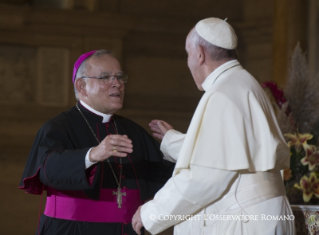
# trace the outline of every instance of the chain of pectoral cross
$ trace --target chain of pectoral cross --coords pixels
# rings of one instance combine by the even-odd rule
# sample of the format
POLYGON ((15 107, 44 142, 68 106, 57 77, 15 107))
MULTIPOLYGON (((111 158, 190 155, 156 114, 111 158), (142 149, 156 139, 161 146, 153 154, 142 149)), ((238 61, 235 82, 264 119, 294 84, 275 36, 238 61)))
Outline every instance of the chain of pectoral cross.
MULTIPOLYGON (((120 169, 119 180, 117 180, 117 178, 110 162, 108 158, 107 161, 113 174, 115 179, 118 186, 117 191, 112 191, 113 195, 116 195, 117 199, 118 208, 121 208, 122 200, 122 196, 126 196, 126 192, 121 192, 121 188, 122 170, 123 166, 122 165, 122 159, 120 156, 120 169)), ((100 141, 99 140, 92 129, 89 123, 82 112, 78 106, 78 103, 76 103, 76 106, 78 110, 86 122, 93 135, 98 143, 99 145, 100 143, 100 141)), ((116 134, 118 134, 118 132, 116 124, 114 117, 113 118, 116 134)))

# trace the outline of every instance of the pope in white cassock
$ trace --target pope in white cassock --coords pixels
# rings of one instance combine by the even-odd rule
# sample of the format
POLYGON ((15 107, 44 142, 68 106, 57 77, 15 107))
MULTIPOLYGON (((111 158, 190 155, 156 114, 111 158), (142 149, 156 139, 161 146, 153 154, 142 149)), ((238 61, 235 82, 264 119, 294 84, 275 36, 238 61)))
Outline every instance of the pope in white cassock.
POLYGON ((186 38, 186 50, 188 54, 188 66, 199 90, 205 91, 198 105, 186 134, 181 133, 175 130, 165 121, 153 120, 150 124, 155 136, 162 139, 161 149, 167 160, 176 161, 176 166, 172 176, 160 191, 155 195, 154 199, 146 203, 138 209, 133 218, 132 225, 138 234, 142 226, 152 234, 157 234, 175 224, 174 234, 187 235, 222 235, 226 234, 233 235, 243 234, 248 235, 287 235, 294 234, 294 217, 285 193, 284 185, 281 177, 280 170, 289 167, 290 154, 286 143, 280 131, 270 102, 258 82, 238 63, 235 49, 237 45, 237 37, 233 29, 227 22, 217 18, 210 18, 199 21, 186 38))

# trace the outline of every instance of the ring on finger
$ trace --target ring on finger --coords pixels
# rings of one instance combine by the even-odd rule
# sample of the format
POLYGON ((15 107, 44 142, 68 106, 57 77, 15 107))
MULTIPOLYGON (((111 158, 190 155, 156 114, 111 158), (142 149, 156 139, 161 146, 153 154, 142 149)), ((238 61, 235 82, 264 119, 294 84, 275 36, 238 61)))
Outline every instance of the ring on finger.
POLYGON ((116 146, 113 146, 113 151, 116 152, 117 151, 116 146))

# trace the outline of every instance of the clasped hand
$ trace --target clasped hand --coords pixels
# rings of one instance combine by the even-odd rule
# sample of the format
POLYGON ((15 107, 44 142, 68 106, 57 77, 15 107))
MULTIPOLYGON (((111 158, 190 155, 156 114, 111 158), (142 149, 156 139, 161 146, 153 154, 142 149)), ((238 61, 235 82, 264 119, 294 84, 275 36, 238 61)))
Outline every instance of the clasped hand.
POLYGON ((120 157, 126 157, 127 153, 131 153, 133 152, 133 148, 132 141, 126 136, 128 135, 119 135, 115 134, 113 135, 109 135, 104 138, 100 143, 98 146, 92 148, 92 149, 89 156, 89 160, 92 162, 99 162, 103 161, 107 159, 111 156, 120 157))

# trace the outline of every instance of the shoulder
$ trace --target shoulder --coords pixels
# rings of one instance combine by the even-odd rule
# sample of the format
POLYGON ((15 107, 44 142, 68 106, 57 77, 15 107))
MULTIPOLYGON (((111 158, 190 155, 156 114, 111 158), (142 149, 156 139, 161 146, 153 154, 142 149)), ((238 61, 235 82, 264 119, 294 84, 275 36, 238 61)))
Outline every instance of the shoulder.
POLYGON ((121 123, 123 125, 133 125, 140 126, 132 120, 120 115, 114 114, 113 117, 116 121, 121 123))
POLYGON ((207 91, 207 95, 210 99, 217 96, 215 95, 219 93, 219 96, 227 97, 228 99, 233 101, 237 103, 239 101, 244 101, 247 96, 264 96, 264 92, 261 86, 258 82, 249 72, 244 69, 242 69, 232 73, 225 77, 215 85, 214 85, 207 91))
POLYGON ((131 129, 135 131, 144 132, 146 132, 146 130, 138 124, 132 120, 122 116, 114 114, 113 117, 115 122, 121 126, 123 128, 127 129, 131 129))
POLYGON ((255 89, 260 86, 256 79, 247 71, 244 68, 233 73, 226 77, 218 84, 217 88, 220 92, 229 93, 234 93, 234 91, 241 92, 248 92, 255 89))
POLYGON ((70 127, 72 124, 73 121, 74 123, 76 119, 75 117, 76 115, 75 108, 73 107, 68 110, 61 113, 44 123, 40 130, 58 129, 70 127))
POLYGON ((154 141, 156 140, 141 126, 135 122, 134 121, 122 116, 118 115, 114 115, 114 119, 117 126, 118 125, 119 130, 120 134, 127 134, 129 137, 134 138, 138 138, 146 140, 147 139, 154 141))
POLYGON ((214 85, 207 91, 205 104, 206 104, 205 110, 212 108, 216 111, 220 112, 223 110, 229 112, 236 112, 236 116, 240 113, 245 116, 250 113, 252 109, 259 109, 259 107, 264 107, 265 111, 269 105, 268 99, 266 95, 261 86, 253 76, 246 71, 247 70, 242 69, 233 73, 228 76, 223 78, 218 84, 214 85))

